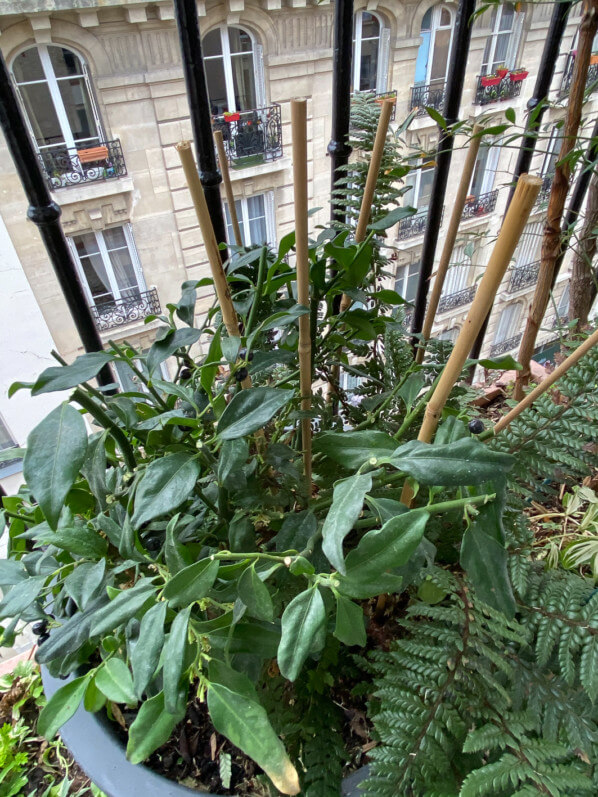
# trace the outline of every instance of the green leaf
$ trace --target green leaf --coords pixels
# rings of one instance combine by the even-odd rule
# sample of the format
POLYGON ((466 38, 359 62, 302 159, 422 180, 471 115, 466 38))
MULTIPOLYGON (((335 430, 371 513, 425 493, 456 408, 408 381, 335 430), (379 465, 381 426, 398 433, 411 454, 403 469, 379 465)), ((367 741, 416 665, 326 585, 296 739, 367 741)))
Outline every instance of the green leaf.
POLYGON ((250 434, 262 428, 284 406, 293 398, 293 392, 288 390, 266 387, 259 387, 243 390, 235 395, 224 411, 218 422, 218 436, 224 440, 230 440, 250 434))
POLYGON ((400 207, 392 210, 381 219, 367 226, 369 230, 379 231, 383 231, 393 226, 403 219, 413 215, 418 212, 415 208, 409 207, 400 207))
POLYGON ((219 683, 210 683, 208 690, 208 709, 215 729, 259 765, 270 778, 277 789, 284 794, 293 795, 300 793, 299 777, 286 752, 282 743, 274 731, 263 707, 257 702, 243 694, 232 690, 219 683))
POLYGON ((192 606, 189 606, 176 615, 172 624, 169 636, 164 647, 163 681, 165 710, 175 715, 179 709, 185 711, 185 701, 180 706, 179 690, 186 650, 189 619, 192 606))
POLYGON ((48 740, 52 740, 60 728, 74 715, 82 700, 92 674, 87 675, 74 679, 57 690, 39 714, 37 725, 37 732, 48 740))
POLYGON ((408 507, 399 501, 387 498, 376 498, 369 495, 366 499, 367 504, 380 519, 382 525, 392 518, 398 515, 408 512, 408 507))
POLYGON ((447 130, 447 123, 443 115, 436 109, 432 106, 425 106, 425 109, 428 114, 442 129, 447 130))
POLYGON ((309 540, 315 533, 317 529, 317 521, 315 515, 312 510, 304 510, 298 513, 291 513, 287 515, 280 530, 274 539, 277 551, 285 551, 291 549, 301 551, 305 548, 309 540))
POLYGON ((356 548, 349 553, 346 560, 347 575, 358 574, 360 578, 365 578, 373 581, 382 574, 407 563, 421 541, 429 515, 423 510, 417 509, 397 516, 387 521, 381 529, 371 531, 364 535, 356 548))
POLYGON ((91 599, 102 584, 104 577, 106 565, 106 560, 102 559, 96 563, 91 563, 85 562, 78 564, 74 571, 67 576, 64 581, 64 585, 67 592, 76 603, 80 610, 84 610, 91 599))
POLYGON ((294 598, 285 609, 281 621, 281 638, 278 649, 277 659, 281 674, 290 681, 295 681, 310 651, 314 639, 326 621, 326 612, 324 602, 317 587, 309 587, 294 598))
POLYGON ((19 615, 31 606, 31 605, 37 597, 46 579, 46 576, 41 575, 34 577, 30 577, 16 584, 9 590, 5 592, 0 603, 0 619, 11 618, 19 615))
POLYGON ((83 703, 85 710, 90 712, 95 713, 105 706, 106 702, 106 697, 97 687, 93 678, 92 678, 89 683, 86 690, 83 703))
POLYGON ((191 327, 193 327, 194 321, 194 313, 197 296, 195 288, 195 281, 189 281, 188 283, 184 284, 181 297, 176 306, 176 315, 185 323, 191 327))
POLYGON ((133 680, 130 672, 125 662, 117 658, 111 658, 105 662, 97 671, 95 677, 95 683, 99 690, 112 702, 128 704, 135 704, 137 699, 133 685, 133 680))
POLYGON ((107 506, 106 501, 106 497, 109 492, 106 485, 106 448, 105 448, 108 431, 88 440, 88 447, 86 457, 81 469, 83 474, 87 480, 91 491, 97 500, 101 511, 105 510, 107 506))
POLYGON ((213 337, 204 362, 201 367, 200 378, 200 384, 206 394, 210 395, 212 390, 212 386, 217 373, 222 355, 221 340, 221 332, 219 328, 213 337))
POLYGON ((372 298, 380 301, 386 304, 393 305, 398 305, 405 304, 406 300, 395 291, 390 289, 382 289, 373 294, 372 293, 372 298))
POLYGON ((509 618, 514 618, 516 607, 508 572, 507 559, 507 553, 504 547, 497 539, 486 532, 484 528, 487 521, 485 510, 490 507, 482 507, 477 517, 464 534, 461 546, 460 562, 467 574, 479 599, 483 601, 493 608, 503 612, 509 618))
POLYGON ((150 376, 156 368, 176 351, 181 348, 190 346, 198 341, 201 335, 200 331, 192 328, 183 328, 171 331, 163 339, 155 342, 151 347, 147 355, 146 364, 150 376))
POLYGON ((405 381, 397 393, 403 400, 409 413, 418 395, 424 386, 425 382, 424 378, 421 373, 417 372, 410 375, 405 381))
POLYGON ((514 458, 510 455, 490 450, 478 440, 468 436, 448 445, 432 445, 416 441, 412 441, 397 449, 389 461, 393 466, 415 478, 421 484, 451 486, 473 485, 491 481, 508 471, 513 466, 514 458))
POLYGON ((51 528, 56 528, 66 497, 74 482, 85 459, 87 447, 87 433, 84 420, 80 414, 66 402, 57 407, 31 431, 28 437, 23 466, 24 477, 51 528))
POLYGON ((192 563, 192 558, 186 548, 180 544, 175 533, 180 517, 180 513, 177 513, 168 523, 166 528, 164 548, 164 555, 167 567, 170 573, 174 575, 192 563))
POLYGON ((175 453, 152 461, 145 470, 137 487, 135 495, 135 508, 131 520, 133 527, 137 529, 144 523, 170 512, 190 497, 200 473, 200 464, 189 455, 184 453, 175 453))
POLYGON ((152 753, 169 739, 175 727, 184 715, 184 710, 176 715, 171 714, 164 709, 164 693, 161 692, 154 697, 143 702, 135 720, 130 727, 126 754, 129 761, 134 764, 139 764, 146 760, 152 753))
POLYGON ((100 559, 106 555, 108 547, 107 541, 92 528, 82 523, 73 528, 62 527, 55 531, 49 529, 44 533, 40 533, 37 538, 37 544, 53 545, 72 554, 92 559, 100 559))
POLYGON ((480 359, 478 362, 482 367, 488 370, 521 370, 522 368, 521 364, 516 361, 510 354, 490 359, 480 359))
POLYGON ((336 594, 337 609, 334 636, 344 644, 349 646, 356 645, 364 646, 367 640, 364 623, 364 617, 362 608, 345 597, 336 594))
POLYGON ((239 337, 222 336, 220 341, 222 354, 229 363, 235 363, 237 359, 241 345, 241 338, 239 337))
POLYGON ((32 396, 55 391, 66 390, 93 379, 105 365, 115 359, 114 355, 106 351, 99 351, 88 353, 78 356, 72 364, 65 366, 50 367, 44 370, 33 385, 31 392, 32 396))
POLYGON ((242 438, 224 440, 221 450, 217 468, 218 481, 225 487, 228 478, 232 476, 234 482, 234 473, 240 471, 246 463, 249 456, 249 447, 247 441, 242 438))
POLYGON ((97 610, 92 619, 90 636, 100 636, 107 632, 111 632, 136 614, 148 600, 155 596, 155 587, 145 579, 141 579, 132 588, 122 591, 108 604, 97 610))
POLYGON ((138 639, 130 655, 130 659, 133 675, 134 691, 137 698, 141 699, 143 693, 153 677, 158 666, 165 636, 164 631, 164 624, 166 616, 167 604, 163 601, 151 607, 143 616, 140 626, 138 639))
POLYGON ((256 573, 254 564, 243 571, 238 583, 238 591, 240 599, 245 605, 249 614, 258 619, 266 621, 272 621, 273 617, 273 603, 269 592, 266 586, 256 573))
POLYGON ((516 115, 515 110, 511 107, 510 107, 505 110, 505 116, 508 121, 514 124, 516 121, 516 115))
POLYGON ((203 559, 178 572, 166 585, 163 594, 171 607, 185 606, 206 596, 213 585, 216 578, 219 566, 219 560, 203 559))
POLYGON ((348 469, 357 469, 366 462, 373 458, 387 457, 397 450, 397 443, 390 435, 382 431, 374 430, 370 431, 336 432, 324 432, 316 436, 313 441, 313 453, 321 453, 348 469))
POLYGON ((598 696, 598 636, 594 636, 584 644, 580 662, 580 679, 581 685, 592 702, 595 703, 598 696))
POLYGON ((323 525, 322 534, 323 539, 322 550, 332 565, 342 574, 346 573, 343 552, 343 540, 351 530, 363 507, 365 495, 372 488, 372 479, 371 474, 357 474, 351 477, 336 482, 333 491, 333 501, 323 525))

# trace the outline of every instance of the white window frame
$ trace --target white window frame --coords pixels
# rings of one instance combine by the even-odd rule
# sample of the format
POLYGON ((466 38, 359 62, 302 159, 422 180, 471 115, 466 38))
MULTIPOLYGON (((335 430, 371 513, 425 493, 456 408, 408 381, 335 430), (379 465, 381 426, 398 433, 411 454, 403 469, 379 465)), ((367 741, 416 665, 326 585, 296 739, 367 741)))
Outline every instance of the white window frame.
MULTIPOLYGON (((276 229, 274 213, 274 191, 269 191, 259 194, 255 194, 254 197, 263 196, 264 210, 264 215, 267 240, 264 242, 271 246, 276 246, 276 229)), ((247 236, 250 230, 250 224, 248 202, 249 197, 235 197, 235 203, 240 202, 241 206, 241 212, 239 216, 239 222, 242 223, 244 235, 247 236)), ((243 244, 247 246, 262 245, 262 243, 249 242, 243 244)), ((234 244, 234 240, 229 240, 229 244, 234 244)), ((228 224, 226 224, 228 235, 228 224)))
POLYGON ((514 268, 518 268, 536 262, 539 258, 542 239, 545 224, 542 222, 530 222, 525 227, 522 234, 514 254, 514 268))
POLYGON ((504 307, 500 315, 493 340, 493 345, 501 343, 516 335, 519 330, 519 325, 521 318, 521 314, 522 306, 520 302, 511 302, 504 307))
MULTIPOLYGON (((45 80, 27 81, 19 84, 13 72, 12 77, 15 85, 21 96, 20 87, 45 82, 47 83, 54 108, 64 140, 64 146, 70 150, 83 149, 86 142, 97 142, 105 140, 105 136, 86 62, 84 58, 76 49, 53 43, 48 45, 42 44, 22 49, 13 60, 12 64, 18 56, 29 50, 37 50, 40 58, 45 80), (80 77, 84 79, 90 102, 91 109, 98 135, 87 139, 75 140, 70 125, 59 87, 59 81, 54 71, 48 50, 50 46, 71 51, 81 62, 83 69, 82 74, 69 77, 80 77)), ((21 97, 25 116, 32 140, 38 151, 56 149, 61 144, 38 145, 25 105, 21 97)))
MULTIPOLYGON (((451 33, 445 70, 444 81, 446 82, 451 55, 454 42, 454 27, 455 18, 453 10, 448 6, 441 3, 434 6, 432 10, 430 29, 430 36, 428 58, 426 69, 426 78, 425 85, 429 85, 431 81, 431 70, 434 59, 434 55, 436 35, 438 31, 450 29, 451 33), (450 25, 439 25, 441 12, 444 8, 450 14, 450 25)), ((440 81, 440 78, 435 78, 435 81, 440 81)))
MULTIPOLYGON (((487 154, 480 190, 478 196, 485 195, 493 190, 501 149, 499 146, 491 145, 486 148, 487 154)), ((472 194, 473 184, 475 173, 475 166, 470 183, 469 194, 472 194)), ((479 161, 482 150, 481 148, 476 159, 479 161)))
POLYGON ((368 12, 379 24, 379 33, 375 40, 372 36, 365 41, 377 40, 377 64, 376 85, 374 89, 376 93, 385 93, 387 84, 390 32, 379 15, 371 11, 362 11, 355 12, 354 19, 353 44, 353 92, 360 92, 361 64, 361 53, 363 38, 362 34, 363 24, 363 14, 368 12))
POLYGON ((217 27, 220 36, 222 55, 204 56, 204 61, 222 59, 224 72, 228 108, 228 112, 232 113, 237 112, 235 98, 234 85, 229 34, 229 27, 237 28, 249 36, 252 44, 252 51, 244 51, 242 55, 251 54, 252 58, 254 77, 254 84, 257 108, 266 106, 263 63, 263 48, 257 44, 254 36, 251 31, 244 27, 237 25, 228 26, 224 24, 217 27))
MULTIPOLYGON (((406 264, 397 267, 395 274, 394 289, 397 293, 404 298, 406 298, 407 289, 409 278, 416 278, 418 283, 421 272, 421 261, 415 259, 412 263, 406 264), (399 289, 399 283, 401 284, 399 289)), ((416 288, 415 295, 417 295, 417 283, 416 288)))
POLYGON ((545 177, 549 175, 554 175, 559 153, 563 138, 563 129, 554 125, 551 132, 546 151, 542 163, 541 176, 545 177), (550 169, 549 167, 555 156, 554 165, 555 168, 550 169))
MULTIPOLYGON (((147 291, 146 283, 133 236, 132 228, 130 222, 123 225, 114 225, 114 228, 121 227, 124 233, 125 238, 137 281, 137 287, 141 293, 147 291)), ((102 231, 94 230, 90 232, 94 234, 107 276, 110 289, 115 301, 121 300, 121 294, 118 286, 102 231)), ((73 237, 67 236, 67 242, 71 250, 77 271, 88 302, 90 306, 96 306, 86 278, 73 237)))
MULTIPOLYGON (((491 33, 487 40, 490 40, 490 47, 487 63, 482 62, 481 71, 481 75, 489 74, 488 70, 495 60, 496 49, 499 35, 504 37, 508 32, 509 38, 505 59, 503 66, 508 69, 513 69, 517 66, 516 61, 524 16, 524 12, 517 11, 515 8, 515 3, 509 3, 513 8, 514 12, 513 17, 513 23, 510 31, 500 30, 500 26, 503 14, 505 3, 492 7, 497 10, 493 28, 491 33)), ((481 56, 484 58, 484 51, 481 56)))
POLYGON ((471 258, 465 254, 465 245, 459 245, 454 248, 449 266, 443 286, 441 296, 444 297, 458 293, 468 287, 470 271, 471 271, 471 258))

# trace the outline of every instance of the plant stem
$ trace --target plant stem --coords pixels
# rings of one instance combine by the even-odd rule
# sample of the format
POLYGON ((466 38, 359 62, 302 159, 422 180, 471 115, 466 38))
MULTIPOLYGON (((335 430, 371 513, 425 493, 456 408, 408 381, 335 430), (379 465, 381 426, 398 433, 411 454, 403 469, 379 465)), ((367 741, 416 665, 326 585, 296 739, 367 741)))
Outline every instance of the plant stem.
POLYGON ((261 296, 264 281, 267 262, 267 256, 268 250, 266 246, 263 246, 259 260, 257 282, 256 284, 254 300, 252 304, 245 331, 246 336, 249 336, 253 328, 261 300, 261 296))
POLYGON ((135 365, 132 359, 127 358, 123 350, 113 340, 109 340, 109 343, 118 353, 124 360, 135 374, 147 388, 148 390, 162 408, 163 409, 168 410, 168 406, 166 403, 144 375, 135 365))
MULTIPOLYGON (((456 499, 429 505, 422 507, 416 507, 413 511, 425 511, 431 514, 436 514, 450 511, 470 505, 484 504, 494 499, 497 494, 487 494, 480 496, 474 496, 461 499, 456 499)), ((379 521, 377 517, 372 517, 359 520, 354 524, 353 528, 366 528, 373 525, 377 525, 379 521)))
POLYGON ((136 461, 134 455, 133 449, 123 431, 115 424, 101 407, 90 397, 85 394, 80 388, 76 388, 71 398, 81 405, 97 422, 111 433, 122 453, 127 466, 132 471, 136 466, 136 461))

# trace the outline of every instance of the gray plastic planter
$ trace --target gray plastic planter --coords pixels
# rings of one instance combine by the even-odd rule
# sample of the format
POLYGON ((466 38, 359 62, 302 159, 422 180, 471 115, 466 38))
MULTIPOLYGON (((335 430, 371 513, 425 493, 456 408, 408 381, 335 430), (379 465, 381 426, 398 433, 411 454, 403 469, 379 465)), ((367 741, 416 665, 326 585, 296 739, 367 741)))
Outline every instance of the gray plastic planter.
MULTIPOLYGON (((116 737, 110 721, 101 713, 93 715, 80 706, 76 713, 62 728, 60 732, 64 742, 79 765, 93 782, 110 797, 191 797, 203 794, 208 797, 218 796, 193 790, 162 777, 143 765, 134 765, 127 761, 124 749, 116 737)), ((362 793, 358 787, 367 774, 366 767, 357 771, 343 781, 341 793, 342 797, 359 797, 362 793)), ((65 682, 54 678, 42 666, 42 677, 45 693, 49 699, 65 682)))

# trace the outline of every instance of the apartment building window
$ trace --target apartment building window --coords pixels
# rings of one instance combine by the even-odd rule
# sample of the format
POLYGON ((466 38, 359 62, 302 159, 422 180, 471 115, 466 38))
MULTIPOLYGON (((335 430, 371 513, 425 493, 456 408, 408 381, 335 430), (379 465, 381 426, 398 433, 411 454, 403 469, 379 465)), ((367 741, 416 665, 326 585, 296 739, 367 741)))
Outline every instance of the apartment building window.
POLYGON ((542 222, 527 223, 514 254, 514 267, 519 268, 537 261, 539 257, 541 244, 543 235, 544 225, 542 222))
POLYGON ((415 71, 415 86, 425 84, 443 84, 446 80, 453 35, 453 13, 447 6, 437 5, 428 10, 424 15, 421 26, 421 34, 422 40, 417 55, 415 71))
POLYGON ((493 189, 498 162, 500 154, 500 148, 487 145, 483 143, 480 147, 474 168, 469 194, 476 197, 489 193, 493 189))
POLYGON ((513 339, 520 333, 521 303, 511 303, 506 306, 501 313, 494 337, 493 342, 493 346, 497 346, 513 339))
POLYGON ((562 142, 562 128, 554 126, 551 132, 550 137, 546 145, 546 149, 542 166, 541 173, 543 177, 553 177, 555 173, 562 142))
POLYGON ((481 75, 494 74, 497 69, 503 67, 511 70, 517 66, 516 59, 524 13, 517 12, 514 5, 510 3, 502 3, 492 8, 490 27, 492 31, 486 42, 482 63, 481 75))
POLYGON ((414 302, 416 296, 420 272, 420 263, 417 261, 407 265, 398 267, 396 272, 395 285, 395 291, 408 302, 414 302))
POLYGON ((265 106, 262 49, 248 32, 242 28, 222 26, 207 33, 202 40, 206 76, 212 114, 217 116, 227 112, 242 112, 265 106))
POLYGON ((427 161, 420 168, 414 169, 410 173, 406 180, 408 189, 405 193, 405 198, 404 203, 416 208, 420 211, 426 210, 430 203, 434 173, 434 165, 428 165, 427 161))
MULTIPOLYGON (((272 191, 268 193, 240 199, 234 202, 244 246, 254 246, 266 243, 274 245, 276 241, 276 237, 274 213, 274 199, 272 191)), ((229 242, 234 243, 234 234, 228 206, 225 202, 225 213, 227 228, 227 235, 229 242)))
MULTIPOLYGON (((16 447, 17 444, 15 440, 12 436, 7 426, 0 415, 0 451, 6 451, 16 447)), ((10 475, 20 469, 20 458, 18 457, 13 458, 4 460, 0 460, 0 478, 10 475)))
POLYGON ((389 51, 390 30, 384 26, 380 16, 369 12, 361 11, 355 14, 354 21, 353 46, 353 91, 374 91, 382 94, 387 88, 389 51))
POLYGON ((457 293, 463 290, 467 287, 469 274, 471 266, 471 258, 466 252, 466 245, 456 246, 453 252, 449 268, 447 272, 442 291, 442 296, 449 296, 457 293))
POLYGON ((442 331, 436 336, 438 340, 447 341, 454 344, 458 336, 459 332, 459 327, 451 327, 453 328, 446 329, 442 331))

